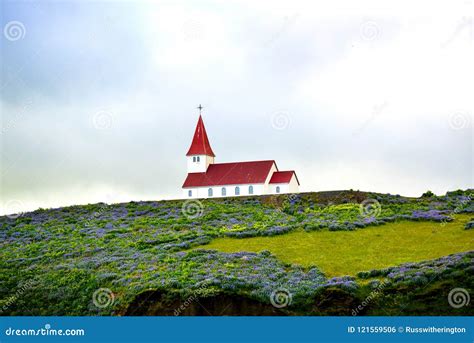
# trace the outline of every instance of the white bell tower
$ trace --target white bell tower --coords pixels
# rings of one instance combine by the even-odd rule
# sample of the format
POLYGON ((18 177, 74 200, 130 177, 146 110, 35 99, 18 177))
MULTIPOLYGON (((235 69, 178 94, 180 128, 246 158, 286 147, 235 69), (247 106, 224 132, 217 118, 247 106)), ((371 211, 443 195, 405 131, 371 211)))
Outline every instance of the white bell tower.
POLYGON ((214 163, 214 158, 213 156, 205 155, 189 155, 191 156, 187 156, 187 172, 190 173, 201 173, 206 172, 209 165, 214 163))

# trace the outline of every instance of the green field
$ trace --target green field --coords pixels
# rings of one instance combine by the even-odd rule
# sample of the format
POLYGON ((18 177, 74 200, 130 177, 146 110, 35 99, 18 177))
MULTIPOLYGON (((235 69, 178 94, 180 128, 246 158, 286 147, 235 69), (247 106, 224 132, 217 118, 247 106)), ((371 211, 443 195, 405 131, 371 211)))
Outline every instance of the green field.
POLYGON ((465 230, 464 226, 469 221, 470 215, 456 215, 453 222, 442 224, 434 222, 421 222, 403 221, 352 231, 322 231, 306 232, 302 230, 282 235, 270 237, 256 237, 240 239, 230 238, 219 238, 206 245, 205 249, 213 249, 224 252, 235 252, 240 251, 257 252, 268 250, 278 257, 281 261, 307 266, 318 266, 328 276, 354 275, 358 272, 374 269, 379 269, 408 262, 416 262, 429 259, 434 259, 454 253, 474 250, 474 230, 465 230))

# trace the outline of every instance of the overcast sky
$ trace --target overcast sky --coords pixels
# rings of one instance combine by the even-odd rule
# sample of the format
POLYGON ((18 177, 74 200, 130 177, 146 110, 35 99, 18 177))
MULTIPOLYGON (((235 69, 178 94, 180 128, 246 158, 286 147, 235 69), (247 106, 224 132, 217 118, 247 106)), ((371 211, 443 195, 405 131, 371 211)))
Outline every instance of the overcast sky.
POLYGON ((450 7, 438 7, 430 2, 410 2, 405 8, 396 1, 382 8, 379 1, 270 2, 238 1, 139 2, 135 1, 37 2, 1 1, 1 70, 0 213, 6 213, 75 204, 171 198, 179 197, 186 172, 185 153, 189 147, 198 117, 197 105, 204 105, 203 117, 217 162, 275 159, 279 168, 296 170, 303 191, 354 189, 418 196, 428 188, 440 195, 452 189, 473 187, 474 30, 472 1, 449 2, 450 7))

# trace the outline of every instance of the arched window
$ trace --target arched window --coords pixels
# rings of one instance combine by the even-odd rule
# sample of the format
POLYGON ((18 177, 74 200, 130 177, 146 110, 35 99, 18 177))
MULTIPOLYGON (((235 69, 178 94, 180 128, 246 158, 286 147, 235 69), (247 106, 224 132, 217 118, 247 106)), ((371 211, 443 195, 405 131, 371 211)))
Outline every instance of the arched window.
POLYGON ((222 196, 226 196, 226 189, 224 186, 221 190, 221 194, 222 196))
POLYGON ((196 156, 193 156, 193 162, 196 162, 196 156))
POLYGON ((276 193, 280 193, 280 186, 277 186, 276 189, 276 193))
POLYGON ((188 192, 188 196, 191 197, 192 197, 192 190, 189 190, 188 192))
POLYGON ((253 187, 251 184, 248 189, 249 194, 253 194, 253 187))
POLYGON ((213 192, 212 188, 209 188, 208 191, 208 196, 211 197, 213 196, 213 192))
POLYGON ((196 158, 197 162, 200 162, 200 157, 198 155, 196 158))
POLYGON ((240 195, 240 189, 237 185, 237 187, 235 187, 235 195, 240 195))

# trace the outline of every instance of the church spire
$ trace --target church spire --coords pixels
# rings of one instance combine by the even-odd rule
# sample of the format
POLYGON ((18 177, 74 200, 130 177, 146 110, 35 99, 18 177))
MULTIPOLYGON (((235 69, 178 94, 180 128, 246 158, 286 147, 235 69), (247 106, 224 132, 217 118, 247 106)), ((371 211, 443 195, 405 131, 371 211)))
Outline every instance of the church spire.
MULTIPOLYGON (((215 156, 210 145, 201 114, 200 115, 197 124, 192 142, 190 147, 186 155, 186 156, 197 155, 205 155, 215 157, 215 156)), ((200 110, 202 108, 200 104, 200 110)))

